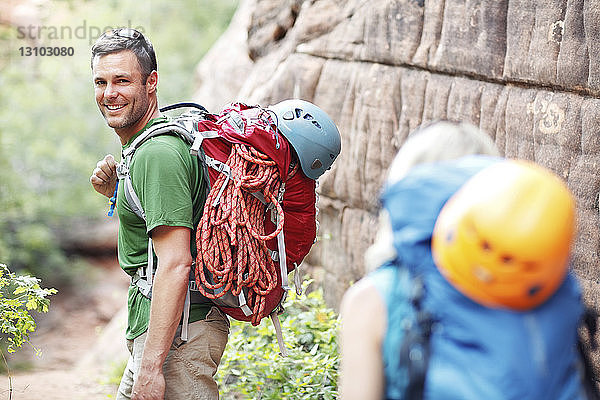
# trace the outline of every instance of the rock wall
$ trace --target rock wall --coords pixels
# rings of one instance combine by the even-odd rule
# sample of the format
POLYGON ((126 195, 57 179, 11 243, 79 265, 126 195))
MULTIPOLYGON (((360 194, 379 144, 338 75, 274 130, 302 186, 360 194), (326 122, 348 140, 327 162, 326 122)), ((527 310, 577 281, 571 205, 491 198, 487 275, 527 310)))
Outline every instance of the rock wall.
POLYGON ((564 178, 577 197, 579 230, 572 263, 584 286, 586 302, 600 310, 598 279, 600 239, 598 201, 600 186, 600 0, 504 0, 489 2, 470 0, 423 1, 414 0, 244 0, 225 38, 201 63, 198 71, 215 71, 230 76, 225 88, 201 86, 198 100, 206 104, 208 97, 215 109, 234 99, 266 105, 295 96, 316 102, 334 118, 342 133, 342 152, 332 169, 320 179, 320 240, 307 259, 313 275, 324 288, 328 302, 336 307, 347 286, 364 275, 363 256, 374 237, 379 192, 385 170, 409 133, 422 123, 438 119, 467 120, 490 134, 505 157, 529 159, 548 167, 564 178))

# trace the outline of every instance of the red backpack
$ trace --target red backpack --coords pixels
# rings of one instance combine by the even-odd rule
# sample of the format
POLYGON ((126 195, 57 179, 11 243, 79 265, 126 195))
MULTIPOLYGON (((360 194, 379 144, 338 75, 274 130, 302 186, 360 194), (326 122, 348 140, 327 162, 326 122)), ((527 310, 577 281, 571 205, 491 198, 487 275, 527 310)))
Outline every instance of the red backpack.
MULTIPOLYGON (((299 266, 314 242, 316 235, 316 204, 315 181, 304 175, 286 139, 278 132, 273 112, 258 106, 250 106, 240 103, 229 104, 219 115, 209 114, 203 107, 193 103, 180 103, 160 109, 166 111, 182 107, 196 108, 170 121, 154 125, 135 139, 123 153, 123 159, 118 169, 120 181, 124 182, 127 201, 134 212, 145 220, 144 214, 128 173, 128 166, 137 148, 151 137, 167 134, 177 135, 190 145, 191 153, 197 155, 202 162, 209 189, 201 220, 196 231, 196 244, 198 252, 189 289, 211 299, 221 310, 235 319, 250 322, 255 326, 266 316, 276 316, 289 288, 287 274, 299 266)), ((153 272, 152 257, 148 257, 148 270, 139 273, 134 282, 146 296, 150 296, 153 272)), ((279 335, 278 319, 272 318, 279 335)), ((184 318, 186 323, 189 308, 185 307, 184 318)), ((191 299, 188 291, 187 305, 191 299)))

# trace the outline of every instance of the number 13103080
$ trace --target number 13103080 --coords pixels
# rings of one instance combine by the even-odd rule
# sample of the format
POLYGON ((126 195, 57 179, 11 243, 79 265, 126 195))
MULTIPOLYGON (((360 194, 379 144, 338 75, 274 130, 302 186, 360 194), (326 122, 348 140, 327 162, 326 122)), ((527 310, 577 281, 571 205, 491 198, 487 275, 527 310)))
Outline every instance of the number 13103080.
POLYGON ((46 46, 44 47, 20 47, 19 50, 21 56, 48 56, 46 57, 55 56, 74 56, 74 47, 52 47, 46 46))

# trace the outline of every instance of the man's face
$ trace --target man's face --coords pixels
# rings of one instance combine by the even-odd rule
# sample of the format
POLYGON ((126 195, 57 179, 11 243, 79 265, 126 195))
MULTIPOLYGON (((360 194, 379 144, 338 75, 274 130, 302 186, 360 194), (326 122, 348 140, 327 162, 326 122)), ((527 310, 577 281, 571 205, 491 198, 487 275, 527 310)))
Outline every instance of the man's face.
POLYGON ((139 64, 133 52, 126 50, 115 53, 108 54, 95 58, 93 64, 93 75, 95 91, 95 99, 100 111, 109 126, 117 131, 126 131, 134 128, 136 124, 148 110, 150 96, 142 76, 139 64))

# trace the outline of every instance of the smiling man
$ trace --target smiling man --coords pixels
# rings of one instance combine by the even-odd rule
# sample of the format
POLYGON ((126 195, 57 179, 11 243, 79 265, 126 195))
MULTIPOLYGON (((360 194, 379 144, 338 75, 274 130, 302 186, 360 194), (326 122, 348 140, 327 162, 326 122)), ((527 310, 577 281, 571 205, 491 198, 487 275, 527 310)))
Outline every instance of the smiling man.
MULTIPOLYGON (((195 251, 192 231, 200 220, 206 193, 198 160, 190 154, 187 146, 180 138, 170 135, 162 135, 147 141, 138 148, 129 166, 132 183, 146 216, 146 220, 139 217, 129 206, 123 191, 123 185, 118 186, 117 201, 117 212, 119 219, 118 250, 119 265, 133 278, 128 295, 128 322, 126 337, 131 355, 118 390, 117 399, 218 399, 218 389, 213 377, 216 371, 226 344, 229 328, 228 318, 208 301, 191 305, 188 339, 185 343, 179 338, 181 327, 180 323, 188 286, 190 269, 195 251), (138 284, 148 265, 148 237, 152 237, 153 249, 152 255, 158 262, 150 296, 144 295, 138 284)), ((96 102, 109 127, 113 128, 120 140, 124 151, 145 129, 168 119, 159 112, 157 97, 158 74, 156 58, 152 44, 136 29, 122 28, 104 33, 92 48, 91 62, 96 102)), ((112 154, 97 163, 90 180, 95 190, 104 196, 111 197, 117 186, 117 164, 112 154)))

